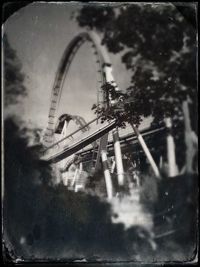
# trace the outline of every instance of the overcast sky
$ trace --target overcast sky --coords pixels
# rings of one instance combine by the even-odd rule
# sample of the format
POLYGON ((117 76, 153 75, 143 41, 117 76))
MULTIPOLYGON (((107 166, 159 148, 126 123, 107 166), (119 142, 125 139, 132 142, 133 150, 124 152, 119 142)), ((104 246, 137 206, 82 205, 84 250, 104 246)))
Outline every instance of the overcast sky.
MULTIPOLYGON (((65 49, 68 44, 79 32, 83 32, 85 30, 79 27, 76 21, 71 19, 71 15, 80 8, 80 4, 64 3, 60 4, 56 3, 33 3, 21 9, 9 18, 4 25, 4 32, 7 33, 10 44, 16 51, 19 58, 23 66, 23 71, 26 75, 26 85, 28 92, 28 96, 23 102, 18 111, 24 120, 42 128, 46 127, 47 123, 51 92, 59 62, 65 49)), ((96 73, 95 59, 90 44, 84 44, 78 52, 73 62, 65 83, 58 114, 67 113, 75 115, 81 115, 88 121, 93 118, 94 114, 91 108, 96 101, 97 78, 96 73)), ((113 64, 114 76, 121 89, 125 89, 129 85, 130 75, 122 64, 120 55, 109 55, 113 64)))

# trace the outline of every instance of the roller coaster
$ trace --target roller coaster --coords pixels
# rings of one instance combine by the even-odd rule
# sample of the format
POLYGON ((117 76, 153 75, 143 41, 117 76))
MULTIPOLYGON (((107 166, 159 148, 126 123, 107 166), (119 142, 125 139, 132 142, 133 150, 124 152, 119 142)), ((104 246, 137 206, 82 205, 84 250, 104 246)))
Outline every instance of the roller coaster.
MULTIPOLYGON (((57 112, 62 94, 64 83, 69 72, 70 66, 80 47, 86 42, 90 43, 95 56, 95 60, 98 70, 98 77, 97 100, 96 107, 106 109, 113 104, 110 94, 101 88, 107 83, 111 84, 116 92, 121 91, 114 79, 112 72, 112 65, 105 47, 101 43, 97 34, 93 32, 83 32, 74 37, 65 50, 59 64, 56 74, 51 94, 51 98, 48 119, 47 127, 44 134, 42 142, 44 147, 42 159, 55 166, 60 170, 61 176, 66 176, 72 164, 74 167, 74 172, 69 179, 73 180, 73 190, 77 191, 78 176, 84 172, 83 167, 83 163, 87 161, 93 174, 97 173, 101 169, 103 169, 108 200, 114 197, 113 183, 111 178, 112 174, 112 169, 116 169, 117 179, 118 186, 123 186, 126 182, 125 173, 123 163, 123 158, 122 147, 126 147, 127 140, 132 143, 139 144, 142 151, 149 163, 155 176, 160 179, 160 173, 158 165, 154 159, 151 152, 142 136, 150 135, 154 132, 158 132, 162 133, 165 129, 162 127, 159 129, 147 129, 142 135, 136 126, 132 124, 133 132, 121 138, 119 133, 120 131, 116 120, 101 122, 101 116, 97 113, 96 117, 91 121, 87 123, 81 116, 65 114, 58 116, 57 112), (78 126, 76 130, 70 133, 68 131, 68 124, 74 122, 78 126), (112 167, 109 164, 111 157, 113 162, 112 167), (81 160, 76 164, 77 155, 81 160), (109 134, 112 132, 111 140, 109 140, 109 134)), ((79 184, 79 188, 85 189, 83 184, 82 188, 79 184)))
MULTIPOLYGON (((133 124, 131 126, 131 131, 122 136, 121 131, 116 119, 109 121, 102 121, 98 108, 106 109, 113 104, 112 98, 109 93, 102 89, 105 84, 111 84, 116 92, 121 92, 112 74, 112 65, 105 47, 101 43, 97 34, 93 32, 83 32, 74 37, 64 52, 58 67, 51 94, 51 98, 47 126, 42 141, 43 147, 42 160, 51 165, 56 170, 55 174, 59 177, 58 182, 62 182, 68 189, 78 193, 80 191, 87 192, 88 177, 91 184, 95 182, 95 176, 103 180, 104 188, 104 194, 105 200, 112 202, 113 209, 117 208, 118 218, 113 218, 116 222, 120 221, 126 223, 131 219, 131 225, 136 224, 145 228, 145 221, 147 220, 147 228, 152 226, 151 222, 154 221, 154 231, 147 229, 147 231, 150 235, 154 232, 155 236, 150 236, 149 241, 154 251, 155 245, 153 240, 164 239, 171 235, 181 234, 183 229, 177 228, 173 213, 181 217, 179 206, 175 200, 171 201, 174 184, 180 183, 170 177, 179 177, 175 154, 175 146, 171 130, 171 120, 167 118, 164 126, 157 128, 150 128, 144 129, 139 132, 138 128, 133 124), (65 113, 59 116, 57 112, 62 94, 64 84, 72 62, 78 50, 86 42, 90 43, 95 56, 98 72, 98 76, 97 101, 96 105, 97 109, 96 116, 93 120, 86 122, 84 118, 80 116, 65 113), (152 174, 159 182, 164 181, 164 185, 161 190, 161 201, 152 219, 148 219, 148 213, 141 211, 139 201, 140 196, 141 176, 144 166, 145 161, 152 174), (123 202, 120 197, 122 192, 128 191, 132 196, 130 210, 125 216, 123 202), (167 177, 169 180, 162 180, 161 169, 166 166, 167 163, 167 177), (74 131, 69 133, 68 128, 69 123, 75 123, 78 128, 74 131), (163 146, 166 146, 165 160, 158 149, 163 146), (164 225, 164 228, 160 229, 159 224, 164 225), (169 195, 169 199, 166 198, 166 191, 169 195), (163 204, 165 208, 163 212, 163 204)), ((185 204, 184 187, 184 183, 181 187, 181 198, 185 204)))

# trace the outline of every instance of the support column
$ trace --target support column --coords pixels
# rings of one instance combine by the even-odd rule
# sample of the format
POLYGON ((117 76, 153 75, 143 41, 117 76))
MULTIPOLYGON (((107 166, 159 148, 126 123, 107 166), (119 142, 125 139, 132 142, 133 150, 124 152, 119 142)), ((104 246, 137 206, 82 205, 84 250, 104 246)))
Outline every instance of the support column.
POLYGON ((176 163, 175 146, 174 139, 171 133, 172 124, 171 117, 170 119, 169 117, 165 119, 165 123, 168 130, 167 139, 167 151, 168 169, 168 175, 169 177, 173 177, 178 175, 178 168, 176 163))
POLYGON ((158 168, 148 148, 142 136, 139 132, 137 128, 134 124, 131 124, 132 127, 137 137, 139 142, 142 147, 144 152, 147 157, 152 168, 156 177, 160 178, 160 173, 158 168))
POLYGON ((105 181, 106 185, 107 195, 108 199, 112 199, 113 193, 113 189, 111 177, 109 170, 108 164, 106 151, 104 150, 102 150, 101 153, 102 162, 103 166, 105 181))
POLYGON ((114 173, 115 165, 115 161, 113 161, 111 168, 111 173, 114 173))
POLYGON ((72 185, 73 186, 75 187, 75 192, 77 192, 76 183, 77 178, 78 174, 78 167, 75 171, 73 180, 72 185))
POLYGON ((119 185, 124 185, 124 171, 122 157, 121 149, 119 139, 118 129, 117 127, 113 130, 112 134, 113 133, 114 148, 115 154, 116 167, 117 171, 118 181, 119 185))
POLYGON ((81 174, 83 169, 82 162, 80 162, 79 167, 78 166, 75 172, 73 183, 74 186, 75 184, 75 192, 78 192, 79 189, 82 188, 82 184, 81 186, 80 181, 81 174), (78 184, 76 184, 77 182, 78 180, 78 184))
POLYGON ((64 124, 61 134, 61 138, 59 139, 65 138, 67 135, 67 123, 65 119, 64 124))
POLYGON ((195 132, 192 130, 191 123, 189 108, 189 106, 188 106, 191 102, 191 101, 188 96, 187 98, 188 99, 184 101, 182 105, 184 117, 185 129, 185 139, 186 149, 185 168, 185 172, 188 173, 193 173, 193 172, 198 170, 198 166, 197 165, 194 171, 193 169, 194 158, 198 150, 198 138, 195 132))
POLYGON ((159 161, 159 168, 162 169, 163 167, 163 158, 161 154, 159 161))

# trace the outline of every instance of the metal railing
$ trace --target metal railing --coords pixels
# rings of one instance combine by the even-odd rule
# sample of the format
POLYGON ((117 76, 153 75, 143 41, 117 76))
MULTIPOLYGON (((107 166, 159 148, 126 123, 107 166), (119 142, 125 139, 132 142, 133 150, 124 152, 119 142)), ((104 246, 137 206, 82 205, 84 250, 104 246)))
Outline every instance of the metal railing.
POLYGON ((50 146, 44 149, 43 152, 44 153, 48 151, 50 149, 59 144, 65 140, 71 137, 73 137, 73 135, 77 133, 83 129, 87 127, 94 122, 98 120, 101 116, 99 116, 97 117, 80 128, 79 128, 65 137, 54 143, 50 146))

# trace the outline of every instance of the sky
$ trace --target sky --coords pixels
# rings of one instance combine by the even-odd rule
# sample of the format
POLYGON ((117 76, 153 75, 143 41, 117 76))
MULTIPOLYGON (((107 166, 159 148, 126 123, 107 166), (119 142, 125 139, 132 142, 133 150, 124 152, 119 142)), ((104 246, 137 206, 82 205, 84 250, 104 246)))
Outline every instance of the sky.
MULTIPOLYGON (((26 76, 25 83, 27 89, 28 95, 20 105, 11 109, 16 111, 25 122, 32 124, 43 129, 47 126, 48 114, 50 103, 51 92, 59 62, 65 49, 71 40, 79 33, 86 30, 79 27, 75 19, 71 19, 73 12, 77 12, 82 4, 74 3, 40 3, 36 2, 22 8, 10 17, 4 25, 3 30, 7 35, 12 48, 16 50, 17 55, 23 66, 22 70, 26 76)), ((97 77, 95 58, 90 44, 85 43, 78 51, 71 66, 65 82, 58 111, 58 115, 65 113, 76 115, 83 116, 86 121, 90 121, 94 116, 91 106, 96 103, 97 77)), ((120 54, 115 55, 109 54, 113 67, 113 73, 116 81, 122 91, 129 86, 130 78, 130 74, 122 63, 120 54)), ((149 120, 145 120, 144 126, 148 125, 149 120)))

